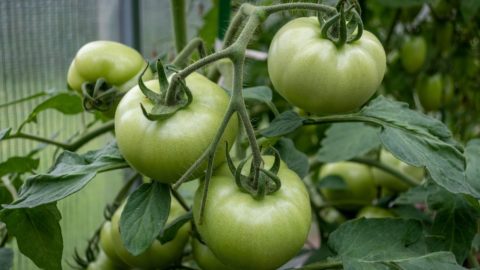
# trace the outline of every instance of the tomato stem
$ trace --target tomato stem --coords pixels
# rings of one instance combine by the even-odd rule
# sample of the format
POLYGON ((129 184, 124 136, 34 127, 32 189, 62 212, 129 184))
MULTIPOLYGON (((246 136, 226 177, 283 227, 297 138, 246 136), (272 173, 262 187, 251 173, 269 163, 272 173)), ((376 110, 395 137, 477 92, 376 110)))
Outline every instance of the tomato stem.
POLYGON ((172 62, 172 65, 180 67, 184 67, 184 66, 193 53, 197 50, 201 58, 203 58, 206 56, 205 47, 204 41, 200 38, 194 38, 187 44, 175 58, 172 62))
POLYGON ((173 31, 175 39, 175 46, 178 53, 184 48, 187 42, 187 30, 186 26, 185 5, 185 0, 170 0, 172 13, 173 23, 173 31))

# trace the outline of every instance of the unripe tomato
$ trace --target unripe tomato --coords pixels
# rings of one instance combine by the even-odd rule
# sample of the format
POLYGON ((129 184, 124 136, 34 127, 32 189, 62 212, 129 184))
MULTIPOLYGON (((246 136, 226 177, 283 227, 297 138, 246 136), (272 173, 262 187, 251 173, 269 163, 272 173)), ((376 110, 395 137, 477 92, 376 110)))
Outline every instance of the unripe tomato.
MULTIPOLYGON (((130 266, 145 269, 162 269, 179 259, 182 255, 185 245, 188 241, 189 236, 190 224, 188 223, 183 225, 178 231, 174 239, 162 245, 159 240, 155 240, 149 248, 141 254, 137 256, 133 256, 125 247, 121 239, 119 228, 119 223, 124 205, 122 205, 115 213, 112 218, 112 227, 111 234, 116 252, 120 258, 130 266)), ((170 213, 167 222, 167 224, 185 213, 185 211, 176 200, 172 199, 170 213)))
POLYGON ((192 248, 193 256, 195 260, 198 265, 203 270, 234 270, 226 265, 218 259, 206 245, 203 244, 196 238, 192 240, 192 248))
MULTIPOLYGON (((195 196, 193 207, 193 214, 198 231, 215 256, 225 264, 235 269, 244 269, 267 270, 276 269, 293 257, 300 251, 308 235, 311 223, 311 212, 309 194, 304 184, 297 174, 288 168, 282 161, 277 175, 281 182, 281 188, 277 191, 260 199, 255 198, 239 189, 232 175, 219 175, 211 178, 202 223, 199 223, 201 202, 204 188, 204 182, 200 185, 195 196)), ((265 168, 269 169, 275 160, 272 156, 264 156, 265 168)), ((244 175, 249 173, 250 167, 246 165, 243 171, 244 175)))
POLYGON ((380 85, 386 69, 386 57, 385 52, 380 42, 372 33, 365 31, 360 39, 352 43, 347 43, 338 48, 331 40, 321 38, 319 21, 317 17, 296 18, 283 26, 275 35, 271 43, 268 55, 268 71, 272 82, 276 90, 291 104, 309 112, 317 114, 332 113, 341 113, 356 110, 372 96, 380 85))
POLYGON ((111 230, 112 230, 112 222, 108 221, 104 223, 100 232, 100 242, 99 242, 101 249, 108 257, 117 267, 119 269, 128 269, 128 268, 124 261, 120 258, 115 249, 114 243, 113 242, 111 230))
POLYGON ((453 80, 447 75, 444 79, 441 74, 438 73, 432 76, 422 78, 418 84, 417 89, 417 94, 420 102, 423 108, 427 111, 431 111, 438 110, 451 102, 454 92, 453 80))
MULTIPOLYGON (((187 107, 180 110, 168 118, 152 121, 146 118, 141 110, 140 103, 144 105, 148 112, 154 106, 143 94, 138 86, 131 89, 124 97, 118 106, 115 116, 115 130, 117 142, 120 151, 128 163, 140 173, 163 183, 172 183, 178 180, 183 174, 201 155, 209 146, 216 134, 225 114, 229 101, 229 96, 223 89, 203 76, 197 73, 192 73, 185 80, 193 96, 193 101, 187 107)), ((226 128, 215 156, 214 167, 225 161, 225 141, 232 145, 235 139, 237 131, 237 117, 233 116, 226 128)), ((144 82, 148 88, 158 92, 160 87, 157 80, 144 82)), ((191 178, 197 177, 203 173, 207 164, 205 163, 197 169, 191 178)))
POLYGON ((100 251, 95 261, 89 264, 86 270, 116 270, 121 269, 101 250, 100 251))
POLYGON ((378 207, 372 206, 366 206, 359 211, 356 217, 359 218, 363 217, 366 218, 391 218, 395 217, 395 215, 386 209, 378 207))
MULTIPOLYGON (((382 149, 380 153, 380 162, 390 166, 410 176, 419 182, 421 182, 424 176, 424 169, 412 166, 405 163, 401 161, 395 157, 389 152, 383 149, 382 149)), ((390 174, 380 169, 372 168, 372 171, 374 178, 376 184, 389 190, 397 192, 401 192, 406 190, 410 187, 401 180, 390 174)))
POLYGON ((326 164, 321 168, 320 175, 320 179, 329 176, 338 176, 342 178, 346 185, 346 189, 332 189, 322 188, 321 190, 327 202, 330 203, 339 209, 348 210, 353 210, 358 209, 365 205, 369 205, 376 196, 376 188, 370 168, 364 165, 352 162, 337 162, 335 163, 330 163, 326 164))
MULTIPOLYGON (((137 84, 138 78, 145 67, 146 62, 141 54, 134 49, 120 43, 111 41, 94 41, 86 44, 79 49, 69 68, 67 76, 67 82, 70 88, 82 94, 82 83, 88 83, 95 84, 98 79, 103 78, 109 86, 114 87, 121 93, 124 93, 137 84)), ((102 113, 109 118, 113 118, 117 104, 120 100, 122 95, 117 95, 114 100, 111 109, 102 113)), ((142 77, 145 81, 151 79, 153 75, 149 68, 147 69, 142 77)))
POLYGON ((401 48, 401 59, 403 66, 407 72, 411 73, 415 73, 419 71, 425 63, 427 52, 427 44, 425 40, 421 35, 416 37, 408 37, 401 48))

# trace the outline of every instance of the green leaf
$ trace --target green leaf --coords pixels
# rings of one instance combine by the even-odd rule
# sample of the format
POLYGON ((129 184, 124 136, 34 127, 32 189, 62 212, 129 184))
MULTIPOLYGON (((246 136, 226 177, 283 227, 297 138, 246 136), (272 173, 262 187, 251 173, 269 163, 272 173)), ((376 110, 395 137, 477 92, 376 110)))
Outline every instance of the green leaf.
POLYGON ((399 1, 385 0, 376 0, 377 3, 383 6, 393 8, 412 7, 416 6, 420 6, 426 3, 429 3, 433 1, 431 0, 403 0, 399 1))
POLYGON ((426 203, 427 199, 427 197, 429 194, 429 190, 427 187, 423 186, 419 186, 411 188, 405 192, 400 194, 398 198, 394 201, 394 204, 399 205, 408 205, 420 203, 426 203))
POLYGON ((13 250, 9 248, 2 247, 1 249, 0 247, 0 265, 2 270, 8 270, 12 269, 13 265, 13 261, 14 255, 13 250))
POLYGON ((300 178, 304 178, 308 174, 309 168, 309 164, 308 157, 302 152, 297 149, 296 148, 293 142, 290 138, 282 138, 276 143, 275 147, 278 151, 282 160, 287 164, 288 168, 296 172, 300 178))
POLYGON ((18 200, 8 205, 2 205, 6 208, 12 209, 17 208, 31 208, 60 200, 82 189, 99 171, 111 168, 116 168, 126 164, 118 149, 117 145, 113 142, 98 150, 90 151, 83 155, 68 151, 63 152, 57 159, 55 163, 48 173, 34 175, 28 178, 21 189, 18 200))
POLYGON ((466 178, 468 182, 478 190, 480 190, 480 182, 478 181, 480 178, 480 139, 475 139, 468 142, 465 149, 466 165, 466 178))
POLYGON ((366 219, 362 218, 347 222, 342 225, 334 232, 330 235, 328 243, 331 248, 342 261, 344 269, 419 269, 463 269, 460 265, 456 264, 454 256, 450 252, 427 253, 421 223, 412 220, 392 219, 366 219))
POLYGON ((294 131, 298 128, 302 126, 304 118, 301 117, 296 113, 292 111, 286 111, 281 114, 273 120, 270 124, 270 126, 260 132, 263 136, 268 137, 277 137, 285 135, 290 133, 294 131))
POLYGON ((0 132, 0 140, 4 139, 4 138, 8 137, 11 131, 11 128, 3 128, 5 129, 1 129, 0 132))
POLYGON ((83 111, 82 101, 80 96, 73 92, 61 92, 54 95, 45 100, 33 109, 33 110, 27 118, 21 125, 22 126, 30 122, 36 122, 37 118, 37 115, 41 112, 49 109, 53 109, 58 111, 64 114, 70 115, 77 114, 83 111))
POLYGON ((480 215, 478 205, 478 201, 474 199, 474 204, 467 200, 464 195, 453 194, 437 186, 430 189, 431 192, 427 201, 430 209, 436 211, 435 218, 431 228, 427 239, 427 243, 431 251, 451 251, 455 256, 458 263, 462 263, 466 259, 471 248, 472 242, 477 231, 477 219, 480 215))
POLYGON ((364 155, 373 149, 378 148, 380 144, 379 138, 380 128, 371 126, 361 123, 337 123, 332 125, 326 132, 326 136, 322 141, 322 147, 317 154, 318 160, 322 162, 334 162, 353 159, 352 158, 364 155))
POLYGON ((319 180, 317 185, 318 187, 323 189, 340 190, 344 190, 348 188, 347 184, 346 183, 342 177, 335 175, 329 175, 319 180))
POLYGON ((153 181, 150 183, 145 183, 130 195, 120 218, 120 229, 122 241, 127 249, 132 255, 136 256, 142 253, 149 248, 152 243, 163 229, 165 225, 169 215, 171 198, 169 185, 161 183, 157 181, 153 181))
POLYGON ((61 215, 55 203, 29 209, 5 209, 1 211, 0 218, 6 225, 9 233, 16 238, 17 244, 20 251, 34 262, 39 268, 56 270, 57 269, 62 269, 61 265, 63 244, 61 229, 59 223, 61 215))
POLYGON ((30 157, 21 157, 15 156, 17 157, 12 157, 1 163, 0 164, 0 177, 10 173, 17 173, 22 174, 20 173, 30 172, 38 168, 39 163, 39 159, 35 159, 30 157))
POLYGON ((193 218, 193 215, 191 211, 190 211, 180 216, 167 225, 161 232, 159 236, 156 238, 163 244, 164 244, 174 239, 179 229, 193 218))
POLYGON ((390 101, 380 95, 368 105, 361 110, 360 115, 375 119, 376 122, 382 125, 382 130, 380 134, 380 138, 383 146, 397 158, 412 166, 421 167, 426 167, 432 178, 439 185, 454 193, 462 193, 471 195, 480 199, 480 189, 472 185, 466 181, 465 172, 465 158, 458 145, 453 139, 451 133, 443 123, 435 119, 409 109, 406 103, 390 101))
POLYGON ((476 14, 479 11, 480 7, 480 1, 476 0, 463 0, 461 1, 460 2, 460 12, 464 18, 467 22, 471 20, 476 14))
POLYGON ((254 100, 259 101, 265 103, 271 102, 272 100, 272 90, 267 86, 255 86, 257 87, 244 88, 243 91, 243 97, 248 100, 254 100))

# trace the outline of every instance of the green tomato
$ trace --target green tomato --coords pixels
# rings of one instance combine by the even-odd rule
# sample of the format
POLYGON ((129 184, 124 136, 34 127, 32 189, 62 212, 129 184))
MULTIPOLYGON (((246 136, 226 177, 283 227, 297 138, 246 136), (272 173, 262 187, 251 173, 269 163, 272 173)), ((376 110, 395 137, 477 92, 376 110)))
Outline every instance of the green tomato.
POLYGON ((234 270, 231 268, 226 265, 218 259, 206 245, 203 244, 196 238, 192 240, 192 248, 193 256, 195 260, 198 265, 203 270, 234 270))
MULTIPOLYGON (((82 87, 83 83, 90 83, 94 84, 99 78, 103 78, 109 86, 114 87, 122 93, 127 91, 137 84, 138 78, 145 67, 146 62, 140 53, 133 49, 123 44, 111 41, 93 41, 80 48, 72 62, 69 68, 67 76, 67 82, 69 87, 82 94, 82 87)), ((122 96, 118 94, 114 100, 112 108, 106 111, 102 113, 109 118, 113 118, 116 107, 122 96)), ((154 76, 148 68, 142 78, 147 81, 154 76)))
POLYGON ((423 108, 427 111, 433 111, 438 110, 446 105, 450 103, 453 98, 453 94, 454 90, 453 81, 448 75, 444 79, 441 74, 438 73, 432 76, 421 78, 417 86, 417 94, 420 102, 423 108))
POLYGON ((359 218, 363 217, 366 218, 392 218, 396 216, 391 212, 386 209, 378 207, 372 206, 366 206, 359 211, 356 217, 359 218))
POLYGON ((112 224, 110 221, 106 221, 102 227, 101 231, 100 232, 100 242, 99 242, 101 249, 117 267, 119 269, 126 269, 128 268, 125 263, 118 255, 115 249, 115 247, 113 241, 111 232, 112 228, 112 224))
POLYGON ((320 33, 321 29, 317 17, 305 17, 292 20, 280 29, 275 35, 271 43, 268 56, 268 70, 272 83, 277 91, 291 104, 309 112, 317 114, 346 112, 356 110, 372 96, 380 85, 386 69, 386 57, 384 49, 379 41, 372 33, 365 31, 360 39, 352 43, 348 43, 339 48, 330 40, 321 38, 320 33))
MULTIPOLYGON (((127 91, 131 88, 136 85, 139 76, 145 67, 146 62, 140 53, 133 49, 123 44, 111 41, 93 41, 82 46, 77 53, 70 66, 67 79, 68 85, 73 89, 81 93, 82 84, 85 82, 95 83, 100 78, 104 78, 109 85, 117 87, 121 91, 127 91)), ((147 80, 153 76, 148 68, 143 78, 147 80)))
POLYGON ((122 268, 118 268, 118 265, 113 261, 101 250, 97 256, 96 260, 88 265, 87 270, 113 270, 124 269, 122 268))
POLYGON ((416 37, 408 37, 401 48, 401 59, 403 66, 407 72, 411 73, 415 73, 419 71, 425 63, 427 52, 427 44, 425 40, 421 35, 416 37))
MULTIPOLYGON (((282 161, 277 176, 281 181, 281 188, 276 192, 261 199, 255 199, 251 195, 240 190, 235 183, 234 176, 221 175, 212 177, 209 185, 207 202, 205 206, 203 220, 199 225, 200 206, 204 187, 204 181, 196 192, 193 208, 194 219, 199 233, 208 246, 218 259, 230 267, 237 269, 276 269, 298 253, 302 247, 308 235, 311 221, 311 211, 309 197, 306 187, 297 174, 289 169, 282 161)), ((272 156, 264 156, 265 168, 270 168, 275 160, 272 156)), ((247 175, 250 169, 247 164, 242 171, 247 175)))
POLYGON ((320 175, 320 180, 328 176, 337 176, 341 177, 346 185, 345 189, 338 189, 322 188, 321 190, 326 201, 339 209, 346 210, 355 210, 365 205, 369 205, 376 196, 376 188, 370 168, 364 165, 352 162, 338 162, 334 163, 327 163, 321 168, 320 175))
MULTIPOLYGON (((389 152, 384 149, 382 149, 380 153, 380 162, 390 166, 398 170, 403 173, 408 175, 419 182, 421 182, 424 176, 424 169, 416 167, 409 165, 398 159, 389 152)), ((391 191, 396 192, 402 192, 408 189, 410 187, 401 180, 394 176, 382 170, 376 168, 372 168, 373 176, 376 184, 391 191)))
MULTIPOLYGON (((162 245, 159 240, 155 240, 147 250, 138 256, 133 256, 125 247, 121 239, 119 228, 119 223, 124 205, 122 205, 115 213, 112 218, 112 223, 111 238, 112 238, 115 250, 119 257, 130 266, 145 269, 162 269, 178 260, 182 256, 183 250, 189 238, 190 224, 188 223, 184 224, 178 231, 174 239, 162 245)), ((167 224, 185 213, 185 211, 176 200, 172 199, 170 213, 167 220, 167 224)))
MULTIPOLYGON (((115 130, 118 146, 123 156, 131 166, 144 175, 164 183, 172 183, 178 180, 183 174, 201 155, 209 146, 215 136, 222 121, 229 102, 229 97, 225 91, 217 85, 198 73, 193 73, 186 78, 186 83, 193 95, 193 102, 186 107, 180 110, 170 117, 156 121, 149 121, 142 112, 140 104, 144 105, 147 111, 150 111, 153 105, 143 94, 138 86, 130 90, 124 97, 118 106, 115 116, 115 130)), ((235 139, 237 131, 237 117, 233 116, 229 123, 221 140, 215 156, 214 166, 220 165, 225 159, 225 141, 232 145, 235 139)), ((145 82, 148 88, 158 92, 160 87, 157 79, 145 82)), ((206 167, 206 163, 193 174, 192 179, 202 174, 206 167)))

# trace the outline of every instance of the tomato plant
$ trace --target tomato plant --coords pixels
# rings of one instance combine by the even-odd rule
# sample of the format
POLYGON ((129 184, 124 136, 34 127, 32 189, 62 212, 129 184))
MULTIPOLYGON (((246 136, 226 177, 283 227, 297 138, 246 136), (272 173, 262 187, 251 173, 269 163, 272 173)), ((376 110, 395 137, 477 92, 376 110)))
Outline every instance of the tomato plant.
POLYGON ((362 105, 375 93, 383 78, 386 68, 386 58, 384 49, 379 41, 372 33, 365 31, 360 39, 339 48, 331 41, 320 36, 320 25, 316 17, 294 19, 281 28, 275 35, 271 43, 268 54, 268 69, 270 78, 276 90, 290 103, 306 111, 317 114, 349 112, 357 109, 362 105))
MULTIPOLYGON (((115 213, 112 218, 112 228, 110 232, 110 236, 116 252, 122 260, 132 267, 136 267, 144 269, 153 269, 164 268, 179 259, 182 255, 184 247, 188 241, 189 235, 189 224, 183 225, 178 231, 174 239, 162 245, 159 240, 155 240, 147 250, 141 254, 137 256, 132 255, 125 247, 121 239, 119 227, 119 223, 124 205, 122 205, 115 213)), ((185 212, 175 200, 172 200, 170 212, 167 223, 172 221, 181 215, 185 212)))
MULTIPOLYGON (((274 193, 266 196, 262 199, 258 200, 238 188, 232 176, 214 176, 211 180, 208 193, 208 203, 205 208, 203 222, 199 225, 201 198, 206 184, 202 183, 196 193, 193 208, 194 219, 198 230, 204 240, 218 259, 227 265, 236 269, 274 269, 282 265, 295 255, 301 248, 309 232, 311 219, 311 212, 308 193, 302 180, 282 162, 278 174, 282 187, 274 193)), ((272 166, 274 160, 272 156, 263 156, 267 168, 272 166)), ((248 172, 249 168, 245 166, 244 171, 248 172)))
POLYGON ((360 208, 371 203, 376 196, 376 189, 371 170, 368 166, 351 162, 326 163, 321 169, 320 174, 320 183, 328 177, 336 176, 341 178, 343 184, 345 185, 340 188, 322 188, 322 192, 327 202, 341 209, 352 210, 360 208))
POLYGON ((416 73, 421 69, 425 62, 427 55, 427 44, 425 40, 422 36, 416 36, 412 37, 409 37, 405 40, 400 52, 401 52, 401 59, 403 66, 407 72, 412 73, 416 73))
MULTIPOLYGON (((352 1, 255 1, 244 3, 224 1, 176 1, 157 2, 173 15, 154 19, 159 34, 171 16, 173 23, 173 39, 146 38, 134 49, 115 42, 97 41, 81 46, 75 42, 92 39, 81 34, 99 31, 75 31, 69 42, 50 40, 59 34, 30 43, 30 36, 39 36, 42 25, 21 31, 24 18, 45 19, 69 31, 69 23, 61 24, 65 16, 49 19, 23 8, 14 21, 9 13, 25 6, 6 0, 1 29, 9 31, 1 42, 1 78, 7 90, 0 111, 7 126, 0 128, 0 268, 61 270, 66 268, 93 269, 323 269, 479 269, 478 224, 480 213, 480 126, 479 71, 480 47, 478 40, 480 1, 352 1), (67 82, 74 91, 54 90, 23 95, 38 85, 37 74, 51 74, 52 87, 66 84, 49 71, 57 67, 39 68, 37 59, 54 59, 69 67, 67 82), (74 60, 49 46, 49 41, 71 52, 81 47, 74 60), (20 36, 18 50, 8 37, 13 33, 31 33, 20 36), (31 106, 35 107, 22 118, 11 114, 31 106), (13 61, 35 67, 30 69, 16 68, 13 61), (85 192, 71 200, 61 201, 80 191, 85 192), (145 61, 141 53, 159 58, 145 61), (187 18, 200 19, 194 28, 187 18), (21 80, 9 76, 19 71, 21 80), (70 115, 68 120, 56 117, 60 114, 70 115), (152 47, 149 40, 163 40, 152 47), (236 10, 227 26, 231 10, 236 10)), ((98 27, 117 9, 99 10, 98 27)), ((148 21, 138 10, 138 1, 133 1, 132 17, 148 21)), ((59 4, 48 0, 45 6, 59 4)))
MULTIPOLYGON (((126 94, 118 106, 115 119, 115 131, 118 145, 121 152, 130 165, 143 174, 160 182, 171 183, 177 180, 199 157, 208 146, 215 135, 227 108, 228 102, 228 96, 225 91, 202 75, 194 73, 187 77, 186 84, 192 90, 193 100, 188 107, 179 111, 169 118, 157 121, 152 121, 144 117, 140 105, 141 102, 148 110, 152 105, 137 86, 126 94)), ((222 141, 227 141, 231 146, 236 135, 237 129, 236 119, 234 117, 228 125, 222 141)), ((147 87, 159 91, 159 83, 155 80, 146 82, 147 87)), ((224 155, 217 154, 214 164, 216 166, 225 160, 224 155)), ((206 164, 195 172, 195 176, 199 176, 206 167, 206 164)), ((224 153, 224 144, 222 144, 217 153, 224 153)))
POLYGON ((440 74, 436 74, 423 78, 419 83, 417 89, 417 94, 420 102, 423 108, 427 111, 431 111, 438 110, 443 107, 449 104, 453 98, 454 92, 454 88, 452 80, 449 76, 445 76, 445 77, 440 74))

